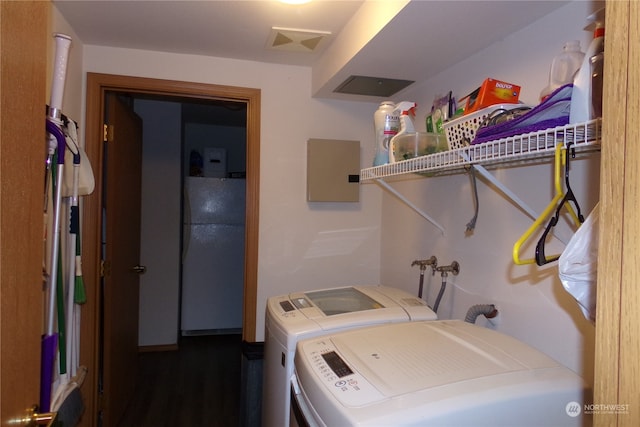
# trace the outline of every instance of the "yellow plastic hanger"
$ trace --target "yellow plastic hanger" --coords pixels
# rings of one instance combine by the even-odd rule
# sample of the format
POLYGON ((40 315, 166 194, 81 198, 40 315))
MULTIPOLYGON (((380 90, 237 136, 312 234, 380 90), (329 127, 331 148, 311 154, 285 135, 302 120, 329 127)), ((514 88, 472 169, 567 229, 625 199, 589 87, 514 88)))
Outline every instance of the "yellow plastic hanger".
MULTIPOLYGON (((556 195, 543 212, 516 242, 513 248, 513 259, 515 264, 521 265, 537 263, 535 258, 525 259, 520 259, 520 251, 521 247, 531 236, 535 232, 538 227, 542 227, 544 222, 554 213, 558 207, 558 203, 564 199, 565 195, 562 186, 562 180, 561 175, 562 169, 566 164, 566 158, 563 154, 564 144, 561 143, 556 145, 555 151, 554 172, 554 180, 556 195)), ((566 204, 568 211, 576 224, 582 224, 572 207, 568 204, 566 204)), ((558 255, 548 257, 548 259, 556 258, 557 260, 558 255)))

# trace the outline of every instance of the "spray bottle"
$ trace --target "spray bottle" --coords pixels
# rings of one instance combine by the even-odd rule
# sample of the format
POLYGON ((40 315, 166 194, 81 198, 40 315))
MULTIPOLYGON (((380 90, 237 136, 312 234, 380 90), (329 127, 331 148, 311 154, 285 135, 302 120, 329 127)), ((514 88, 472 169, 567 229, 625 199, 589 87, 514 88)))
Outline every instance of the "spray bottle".
POLYGON ((396 111, 400 113, 400 128, 397 134, 390 140, 389 149, 389 163, 395 163, 396 159, 394 154, 395 146, 394 142, 399 136, 410 133, 415 133, 415 129, 413 121, 413 117, 415 116, 415 109, 417 106, 416 102, 404 101, 397 104, 396 111))
POLYGON ((376 149, 373 166, 377 166, 387 164, 389 159, 389 143, 391 138, 398 132, 399 126, 399 118, 396 112, 396 105, 390 101, 385 101, 380 104, 380 106, 374 114, 374 127, 376 139, 376 149))
POLYGON ((599 113, 601 109, 602 89, 602 66, 604 51, 604 10, 600 10, 589 17, 589 20, 595 22, 594 38, 588 48, 581 66, 576 75, 572 94, 570 112, 570 124, 586 122, 596 117, 596 113, 599 113), (594 110, 594 103, 596 107, 594 110))

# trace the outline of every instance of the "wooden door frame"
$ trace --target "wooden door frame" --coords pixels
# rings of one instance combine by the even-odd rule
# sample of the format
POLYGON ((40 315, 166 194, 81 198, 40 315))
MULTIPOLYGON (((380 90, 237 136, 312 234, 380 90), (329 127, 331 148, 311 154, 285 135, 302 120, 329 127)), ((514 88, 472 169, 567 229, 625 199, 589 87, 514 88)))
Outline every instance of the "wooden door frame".
POLYGON ((243 341, 255 342, 256 335, 257 275, 259 208, 260 123, 261 90, 257 89, 187 82, 95 73, 87 73, 85 150, 94 170, 96 182, 95 191, 83 199, 83 274, 87 287, 87 302, 83 309, 83 321, 81 329, 81 363, 89 368, 89 373, 82 388, 87 400, 87 409, 82 425, 96 425, 96 410, 99 404, 97 371, 99 356, 99 295, 101 246, 103 152, 102 147, 103 135, 104 99, 106 91, 181 97, 185 98, 238 101, 247 103, 247 151, 246 166, 247 174, 245 255, 243 313, 243 341))

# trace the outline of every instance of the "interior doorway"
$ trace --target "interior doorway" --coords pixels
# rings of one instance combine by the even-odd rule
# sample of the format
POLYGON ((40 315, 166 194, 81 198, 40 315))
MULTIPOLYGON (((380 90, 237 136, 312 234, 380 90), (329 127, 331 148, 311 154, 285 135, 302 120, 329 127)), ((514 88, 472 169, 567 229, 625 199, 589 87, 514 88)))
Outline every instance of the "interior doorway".
MULTIPOLYGON (((86 127, 85 137, 87 154, 93 165, 101 165, 103 158, 103 143, 105 131, 102 122, 104 115, 104 101, 106 92, 171 96, 196 100, 229 101, 246 104, 246 218, 242 336, 245 342, 255 342, 257 269, 259 185, 259 140, 260 118, 260 89, 255 89, 112 75, 88 73, 87 80, 86 127)), ((100 238, 102 185, 103 171, 101 167, 96 168, 96 190, 91 196, 86 198, 84 208, 84 274, 88 281, 99 283, 101 274, 100 257, 100 238)), ((88 367, 91 374, 95 372, 99 341, 97 337, 97 322, 99 295, 95 289, 88 289, 90 303, 83 309, 82 344, 82 363, 88 367)), ((94 397, 87 403, 87 414, 95 414, 98 407, 97 378, 90 374, 83 387, 88 396, 94 397)))
POLYGON ((242 329, 246 194, 246 126, 247 106, 245 102, 131 93, 123 96, 142 121, 142 158, 140 263, 146 267, 146 273, 140 276, 140 300, 139 345, 142 351, 155 351, 177 343, 180 335, 240 334, 242 329))

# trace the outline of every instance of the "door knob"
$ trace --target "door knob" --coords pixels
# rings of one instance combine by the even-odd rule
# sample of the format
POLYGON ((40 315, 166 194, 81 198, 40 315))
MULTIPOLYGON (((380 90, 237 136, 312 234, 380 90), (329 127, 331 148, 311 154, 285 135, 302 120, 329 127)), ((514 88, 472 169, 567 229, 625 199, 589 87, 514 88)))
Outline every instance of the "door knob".
POLYGON ((38 405, 34 405, 27 410, 27 415, 24 419, 18 420, 11 420, 10 423, 18 423, 22 426, 27 427, 48 426, 47 427, 53 426, 57 419, 57 412, 38 413, 38 405))
POLYGON ((146 266, 141 265, 137 265, 133 267, 132 270, 133 271, 139 274, 143 274, 146 273, 146 266))

